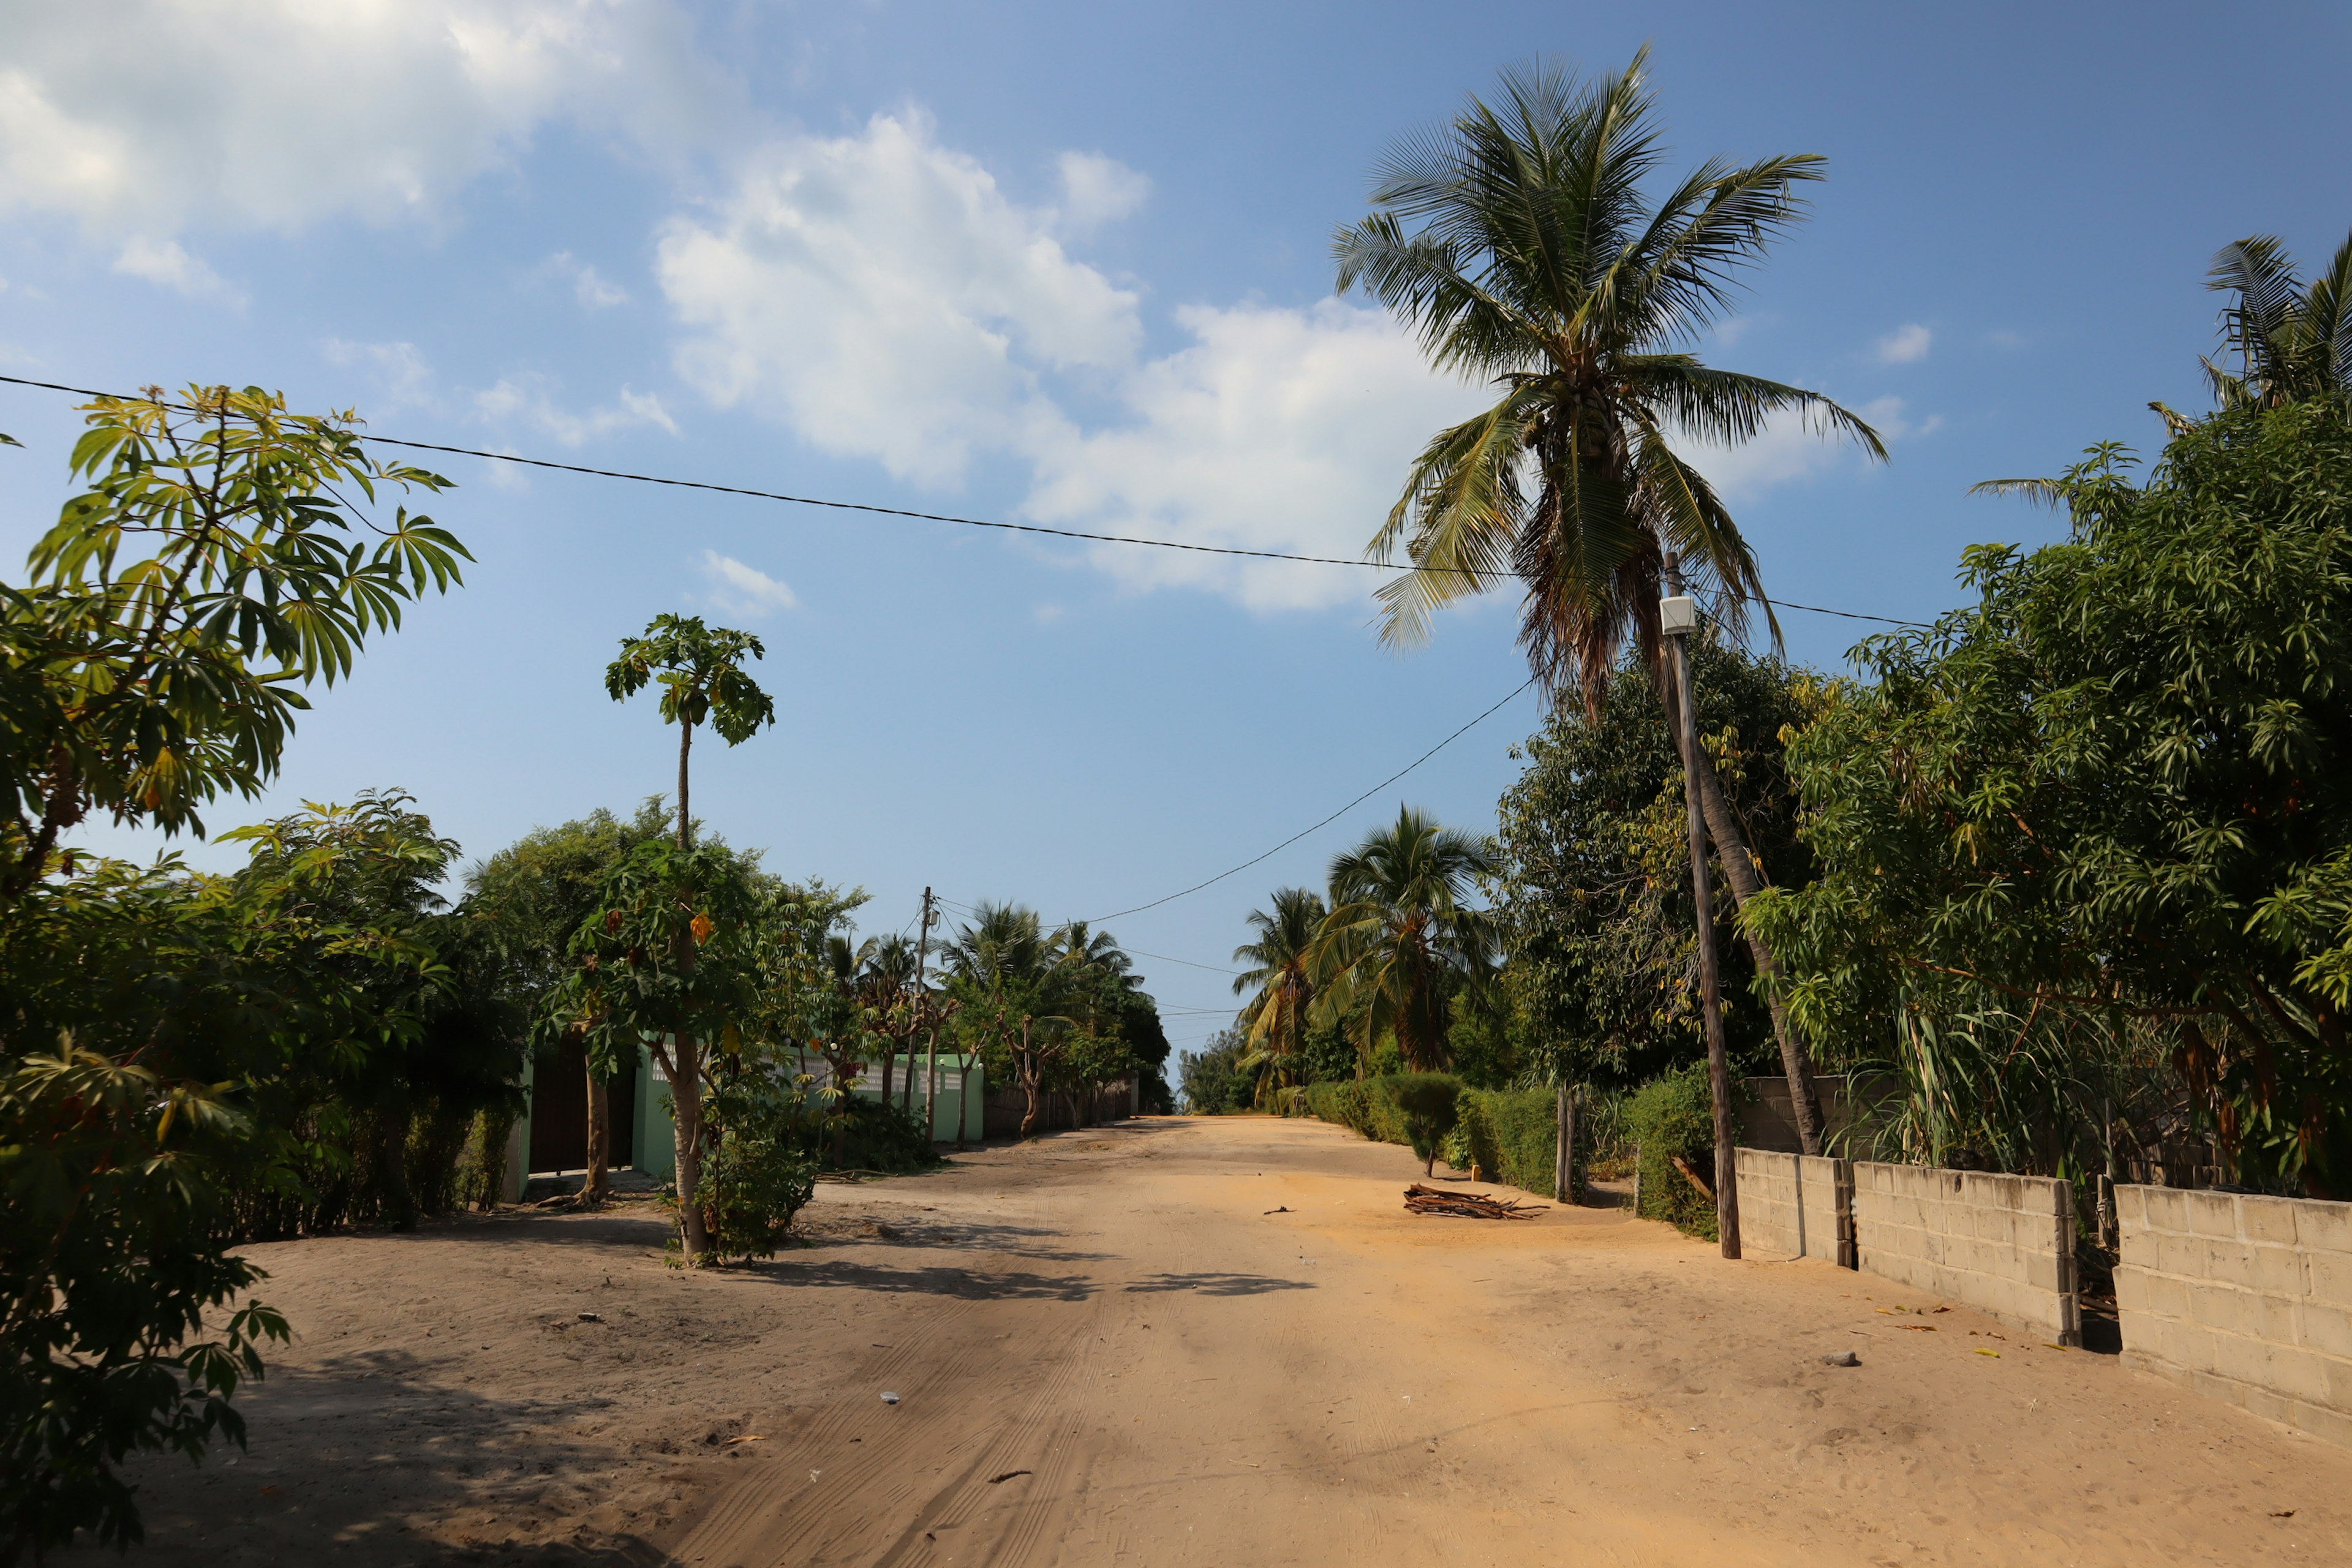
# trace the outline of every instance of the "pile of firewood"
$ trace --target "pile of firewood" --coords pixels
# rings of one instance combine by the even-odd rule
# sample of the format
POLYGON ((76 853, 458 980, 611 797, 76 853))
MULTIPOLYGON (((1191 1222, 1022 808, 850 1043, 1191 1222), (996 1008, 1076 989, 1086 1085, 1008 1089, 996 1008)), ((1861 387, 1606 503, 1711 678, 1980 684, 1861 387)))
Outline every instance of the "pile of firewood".
POLYGON ((1451 1192, 1415 1184, 1405 1190, 1405 1206, 1412 1213, 1491 1219, 1529 1219, 1547 1205, 1522 1204, 1515 1200, 1502 1200, 1486 1193, 1451 1192))

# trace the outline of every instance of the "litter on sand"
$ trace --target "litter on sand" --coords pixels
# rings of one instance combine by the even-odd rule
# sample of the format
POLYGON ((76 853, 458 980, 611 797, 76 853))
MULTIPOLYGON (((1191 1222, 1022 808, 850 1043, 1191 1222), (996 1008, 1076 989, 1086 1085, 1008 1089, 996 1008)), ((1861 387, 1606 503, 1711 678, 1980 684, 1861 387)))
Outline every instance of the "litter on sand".
POLYGON ((894 1392, 885 1392, 880 1394, 882 1402, 887 1405, 895 1405, 900 1402, 900 1395, 894 1392))
POLYGON ((1405 1206, 1412 1213, 1492 1219, 1528 1219, 1547 1205, 1523 1205, 1516 1200, 1502 1200, 1486 1194, 1444 1191, 1416 1184, 1405 1189, 1405 1206))

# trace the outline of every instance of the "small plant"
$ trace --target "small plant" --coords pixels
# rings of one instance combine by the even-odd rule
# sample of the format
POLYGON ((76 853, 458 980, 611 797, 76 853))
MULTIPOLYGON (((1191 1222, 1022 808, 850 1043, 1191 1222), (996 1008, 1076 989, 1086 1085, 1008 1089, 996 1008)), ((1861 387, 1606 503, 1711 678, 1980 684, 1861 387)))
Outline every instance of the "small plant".
POLYGON ((803 1095, 764 1071, 748 1071, 709 1096, 707 1119, 719 1134, 705 1157, 694 1197, 709 1232, 712 1254, 721 1259, 772 1256, 788 1239, 794 1216, 813 1198, 817 1165, 800 1148, 803 1095))

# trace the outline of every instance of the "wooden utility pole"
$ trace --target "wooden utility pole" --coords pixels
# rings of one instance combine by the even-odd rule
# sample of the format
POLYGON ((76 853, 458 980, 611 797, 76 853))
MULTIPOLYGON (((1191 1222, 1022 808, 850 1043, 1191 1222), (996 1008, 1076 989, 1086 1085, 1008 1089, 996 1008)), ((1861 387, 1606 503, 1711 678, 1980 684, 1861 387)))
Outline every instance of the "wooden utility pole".
MULTIPOLYGON (((933 917, 933 893, 928 885, 923 893, 921 921, 919 935, 916 1001, 924 1020, 929 1021, 928 994, 926 989, 927 962, 929 943, 928 934, 933 917)), ((926 1100, 927 1139, 937 1141, 936 1107, 938 1086, 936 1025, 934 1021, 929 1027, 928 1048, 928 1077, 926 1100)), ((908 1096, 910 1101, 913 1076, 909 1059, 908 1096)))
POLYGON ((1558 1089, 1555 1201, 1565 1204, 1572 1199, 1572 1164, 1574 1147, 1575 1095, 1573 1088, 1563 1079, 1558 1089))
POLYGON ((1679 710, 1676 742, 1683 763, 1704 1030, 1707 1052, 1716 1148, 1716 1189, 1721 1256, 1736 1260, 1741 1254, 1730 1080, 1720 1005, 1719 973, 1707 857, 1707 839, 1696 770, 1704 763, 1698 739, 1688 642, 1696 628, 1696 602, 1685 596, 1677 554, 1668 550, 1664 561, 1669 596, 1661 604, 1661 626, 1668 639, 1679 710))

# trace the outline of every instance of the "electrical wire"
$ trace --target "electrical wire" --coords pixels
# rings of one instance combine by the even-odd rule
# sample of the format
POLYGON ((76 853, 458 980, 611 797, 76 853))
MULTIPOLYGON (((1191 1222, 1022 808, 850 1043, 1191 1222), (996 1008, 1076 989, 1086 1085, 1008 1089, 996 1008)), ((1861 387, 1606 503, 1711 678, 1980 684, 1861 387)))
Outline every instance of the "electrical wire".
MULTIPOLYGON (((360 437, 363 442, 453 455, 566 473, 860 513, 1096 542, 1119 544, 1241 558, 1405 572, 1430 570, 1412 564, 1358 558, 1339 558, 1082 531, 930 512, 586 466, 494 451, 368 434, 360 437)), ((1757 596, 1769 606, 1896 626, 1917 626, 1923 623, 1757 596)), ((96 398, 124 395, 0 374, 0 383, 96 398)), ((1462 567, 1443 569, 1450 574, 1504 581, 1519 576, 1516 572, 1462 567)))
POLYGON ((1319 830, 1410 773, 1464 734, 1537 684, 1533 676, 1503 699, 1456 730, 1406 766, 1321 820, 1282 841, 1265 852, 1191 887, 1150 902, 1091 920, 1090 924, 1104 925, 1111 921, 1155 908, 1202 890, 1256 865, 1299 840, 1319 830))

